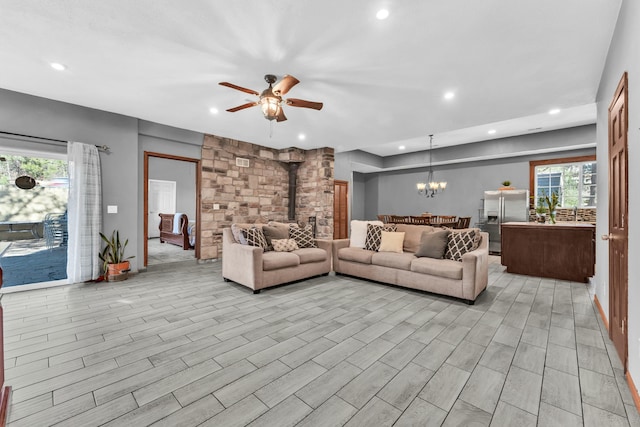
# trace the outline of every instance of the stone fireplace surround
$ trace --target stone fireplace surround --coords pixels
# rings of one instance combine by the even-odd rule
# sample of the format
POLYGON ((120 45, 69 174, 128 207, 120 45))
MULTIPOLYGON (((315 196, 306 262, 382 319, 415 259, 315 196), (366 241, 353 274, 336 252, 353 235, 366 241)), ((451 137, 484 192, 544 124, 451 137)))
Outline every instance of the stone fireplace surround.
POLYGON ((289 205, 289 163, 298 163, 295 203, 295 220, 307 222, 311 216, 316 218, 316 234, 318 238, 332 239, 333 235, 334 149, 328 147, 311 150, 303 150, 298 148, 274 149, 236 140, 210 135, 205 135, 202 151, 201 187, 201 259, 218 259, 222 250, 222 229, 236 222, 247 223, 270 220, 287 222, 289 205), (249 159, 249 167, 236 166, 236 157, 249 159), (220 209, 214 209, 214 204, 218 204, 220 209))

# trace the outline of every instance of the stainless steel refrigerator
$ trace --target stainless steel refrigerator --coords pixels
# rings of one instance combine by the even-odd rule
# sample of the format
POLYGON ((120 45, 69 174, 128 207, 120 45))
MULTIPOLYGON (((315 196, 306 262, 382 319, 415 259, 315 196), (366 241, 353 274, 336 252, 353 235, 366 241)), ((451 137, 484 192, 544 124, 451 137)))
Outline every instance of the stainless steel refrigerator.
POLYGON ((480 224, 481 229, 489 233, 489 251, 495 253, 501 253, 501 244, 500 227, 503 222, 527 222, 529 219, 529 190, 503 190, 501 191, 484 191, 484 211, 482 220, 480 224))

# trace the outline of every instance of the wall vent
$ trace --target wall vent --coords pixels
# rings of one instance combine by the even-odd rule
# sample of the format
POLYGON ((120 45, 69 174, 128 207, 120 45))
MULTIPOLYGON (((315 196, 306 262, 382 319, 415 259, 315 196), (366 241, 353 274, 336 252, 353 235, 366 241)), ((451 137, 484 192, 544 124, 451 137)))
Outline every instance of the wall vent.
POLYGON ((249 160, 250 159, 237 157, 236 160, 236 166, 241 167, 249 167, 249 160))

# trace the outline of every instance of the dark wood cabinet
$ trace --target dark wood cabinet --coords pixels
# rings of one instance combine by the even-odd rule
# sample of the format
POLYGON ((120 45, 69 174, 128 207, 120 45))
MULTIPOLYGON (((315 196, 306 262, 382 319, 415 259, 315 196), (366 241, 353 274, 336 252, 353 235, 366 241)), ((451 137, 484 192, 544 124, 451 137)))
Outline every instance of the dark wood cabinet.
POLYGON ((595 225, 583 223, 569 223, 545 224, 518 222, 502 223, 501 230, 502 251, 501 256, 502 265, 506 266, 507 272, 542 277, 581 282, 586 282, 595 274, 595 225))

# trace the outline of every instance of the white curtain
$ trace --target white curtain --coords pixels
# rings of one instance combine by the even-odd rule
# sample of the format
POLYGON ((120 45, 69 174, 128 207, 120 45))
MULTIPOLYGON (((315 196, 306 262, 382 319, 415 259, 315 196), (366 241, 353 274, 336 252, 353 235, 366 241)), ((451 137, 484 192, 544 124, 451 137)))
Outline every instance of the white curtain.
POLYGON ((99 235, 102 220, 101 185, 101 177, 99 153, 96 146, 74 142, 68 142, 69 179, 68 226, 68 245, 67 274, 69 283, 74 283, 97 279, 101 272, 101 263, 99 259, 101 240, 99 235))

